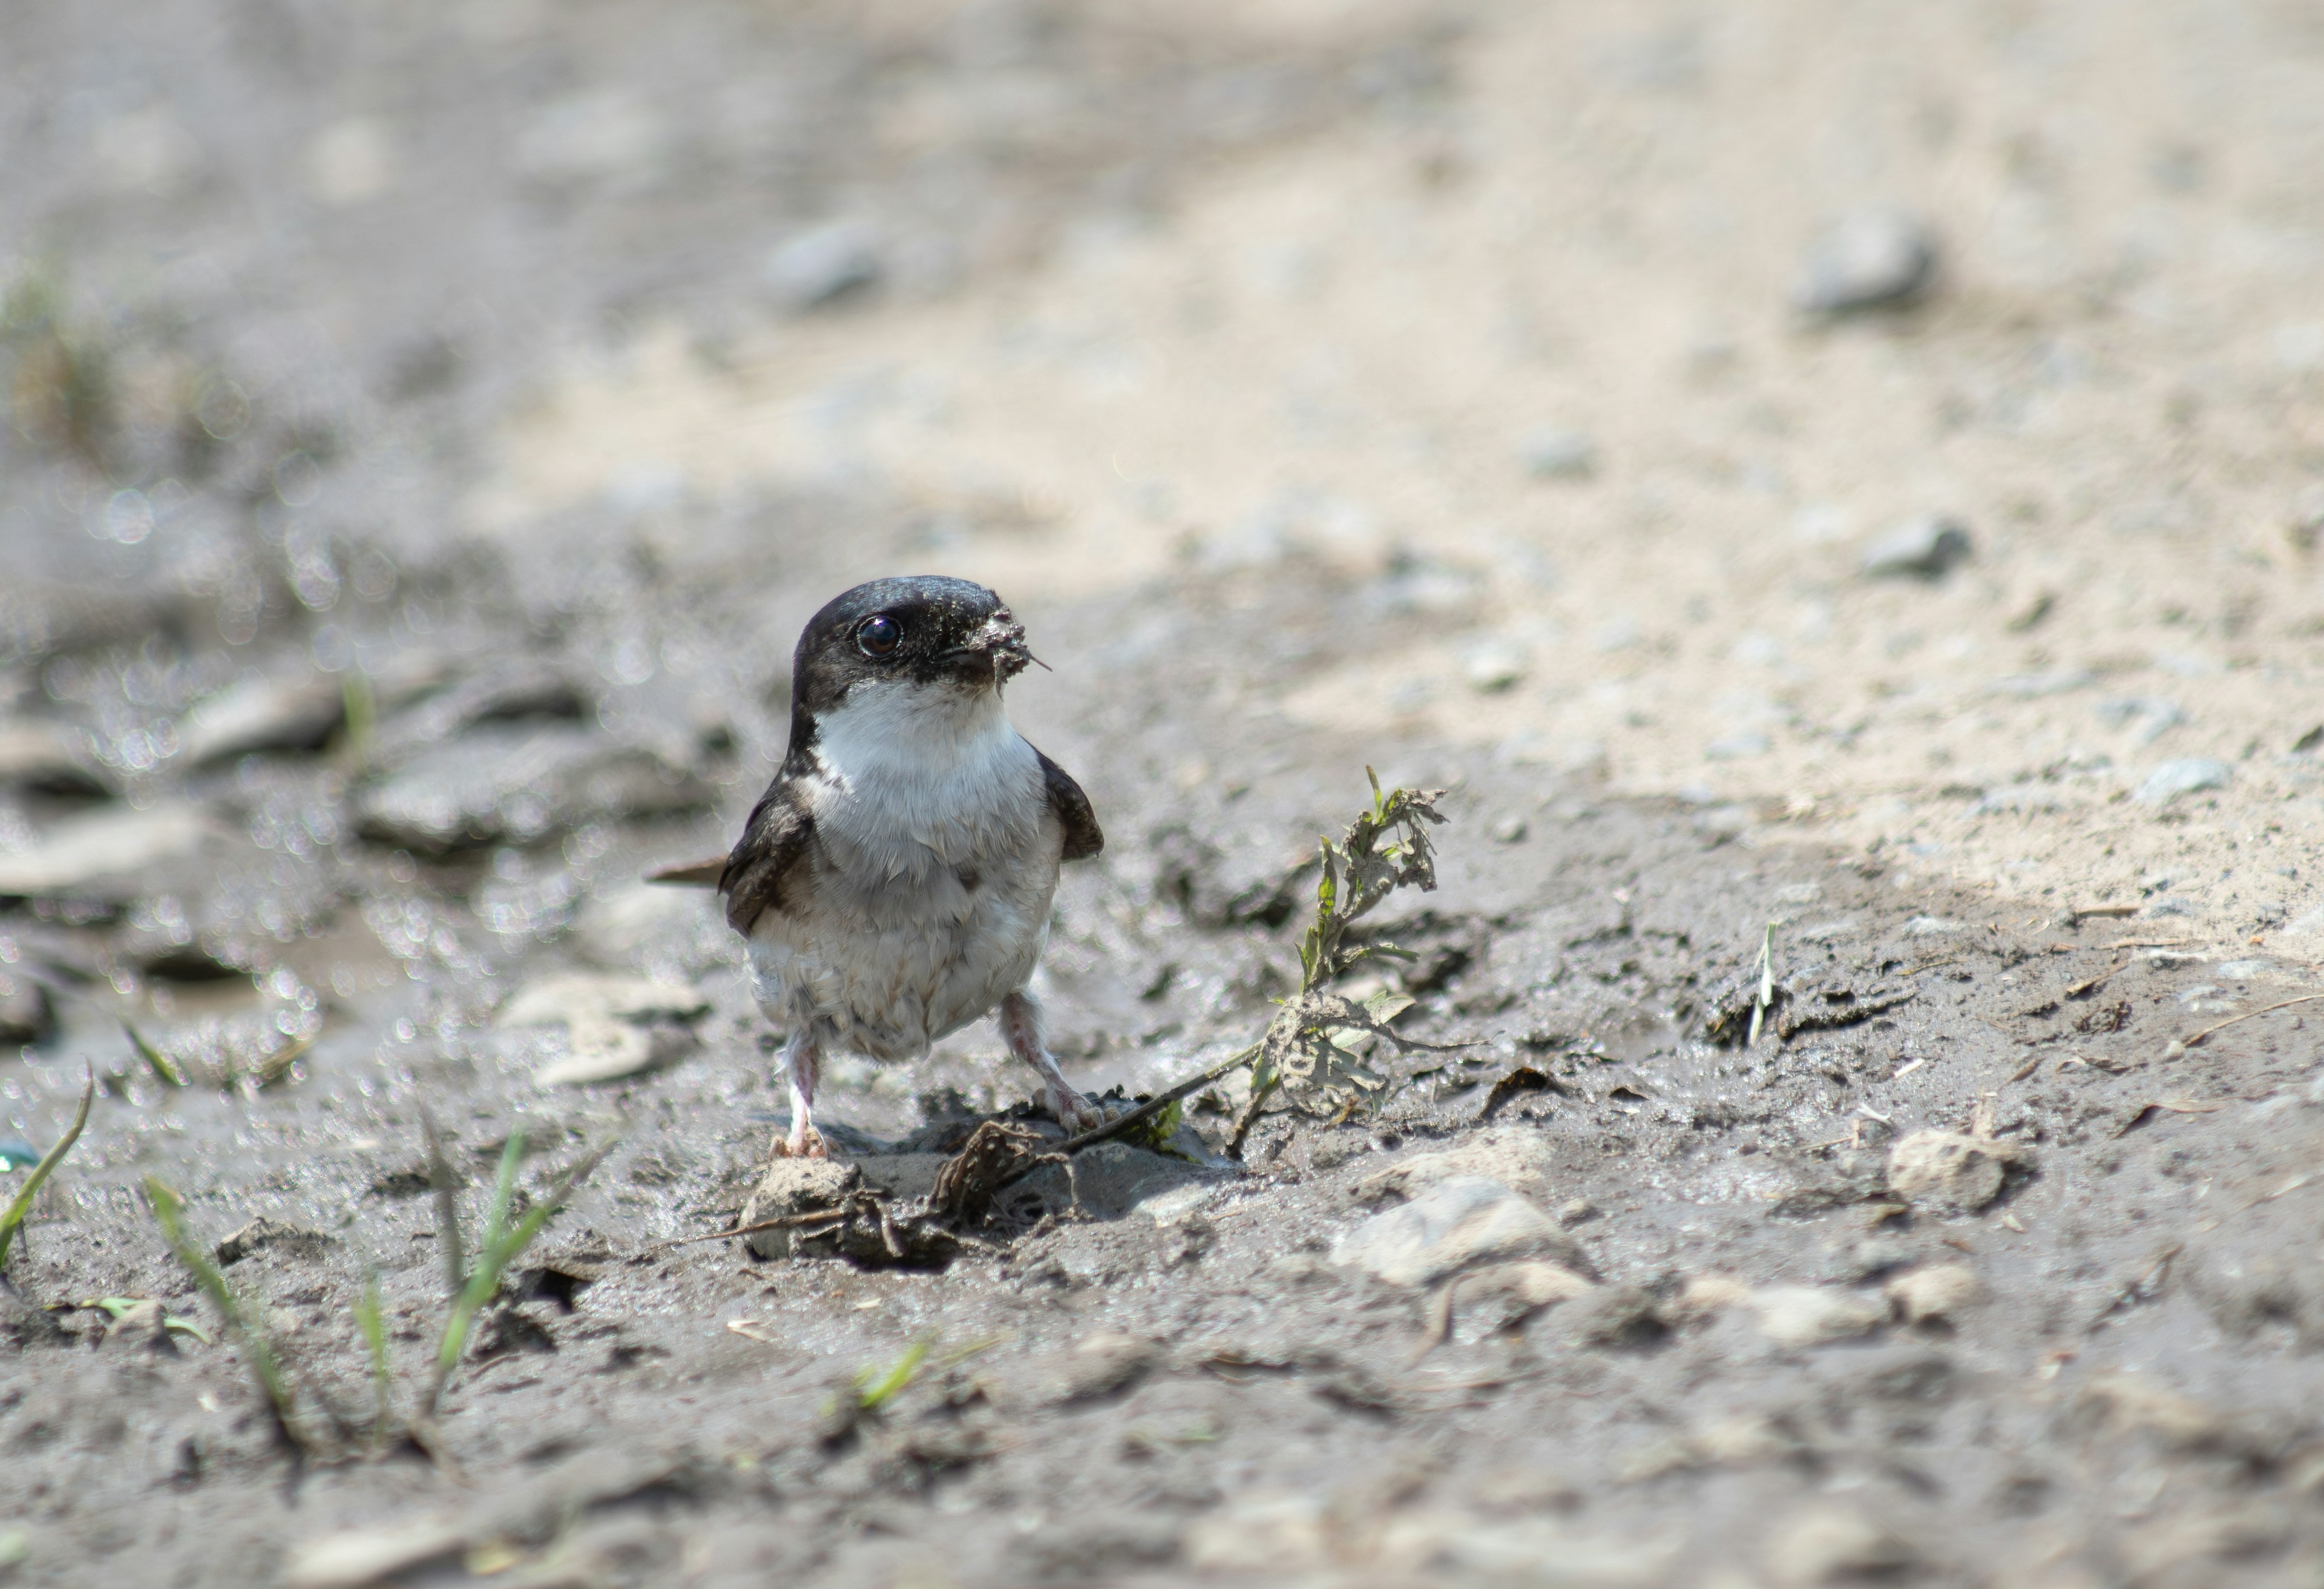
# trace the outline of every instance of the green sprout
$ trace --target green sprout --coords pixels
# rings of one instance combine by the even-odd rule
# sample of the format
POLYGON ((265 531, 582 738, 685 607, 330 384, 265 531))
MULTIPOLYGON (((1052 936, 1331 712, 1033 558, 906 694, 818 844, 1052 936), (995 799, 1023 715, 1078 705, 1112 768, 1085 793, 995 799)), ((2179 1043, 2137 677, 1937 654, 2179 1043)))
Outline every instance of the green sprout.
POLYGON ((95 1087, 91 1070, 72 1123, 69 1130, 29 1173, 23 1186, 0 1216, 0 1265, 4 1265, 17 1231, 28 1216, 35 1196, 45 1181, 71 1150, 85 1127, 93 1102, 95 1087))
POLYGON ((525 1138, 521 1132, 512 1132, 504 1146, 475 1264, 454 1298, 439 1343, 432 1381, 424 1402, 423 1416, 431 1417, 460 1359, 478 1312, 496 1296, 507 1267, 539 1234, 580 1182, 612 1148, 610 1143, 591 1151, 562 1177, 546 1197, 531 1206, 512 1224, 509 1221, 525 1138))
MULTIPOLYGON (((104 1311, 116 1323, 136 1307, 152 1299, 148 1298, 109 1297, 87 1300, 78 1306, 104 1311)), ((162 1326, 166 1329, 189 1335, 206 1344, 212 1344, 212 1337, 195 1321, 178 1316, 164 1313, 161 1316, 162 1326)))
POLYGON ((122 1023, 124 1030, 135 1050, 161 1082, 171 1088, 181 1088, 188 1085, 184 1073, 175 1062, 149 1040, 132 1024, 124 1020, 122 1023))
POLYGON ((158 1178, 148 1175, 143 1181, 150 1206, 170 1247, 240 1341, 273 1415, 279 1435, 296 1449, 306 1445, 295 1419, 295 1394, 273 1343, 208 1252, 190 1238, 186 1228, 184 1198, 158 1178))
POLYGON ((386 1342, 379 1272, 374 1268, 366 1271, 364 1290, 355 1313, 372 1365, 375 1406, 372 1441, 375 1449, 384 1444, 392 1414, 391 1366, 386 1342))

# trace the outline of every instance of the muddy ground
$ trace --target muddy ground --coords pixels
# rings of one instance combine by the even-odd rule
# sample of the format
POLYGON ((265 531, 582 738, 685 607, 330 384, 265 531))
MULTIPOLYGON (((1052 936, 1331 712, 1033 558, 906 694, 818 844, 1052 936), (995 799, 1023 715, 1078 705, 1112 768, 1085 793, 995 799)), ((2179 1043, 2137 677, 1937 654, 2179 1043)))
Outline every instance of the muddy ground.
MULTIPOLYGON (((1987 6, 1870 23, 1849 8, 1410 7, 541 7, 508 0, 445 11, 192 4, 21 17, 5 60, 8 418, 0 485, 0 1157, 48 1148, 95 1075, 89 1126, 22 1231, 0 1298, 0 1579, 23 1583, 844 1584, 2312 1584, 2324 1568, 2324 1275, 2317 1252, 2315 790, 2324 38, 2300 6, 1987 6), (1370 1110, 1265 1113, 1236 1146, 1237 1082, 1194 1100, 1176 1155, 1115 1144, 1025 1178, 946 1247, 764 1259, 725 1239, 787 1107, 734 947, 706 896, 636 880, 723 848, 780 753, 792 638, 830 593, 899 569, 992 580, 1050 665, 1010 687, 1017 721, 1091 791, 1110 845, 1066 877, 1042 984, 1071 1073, 1144 1093, 1250 1042, 1295 984, 1314 847, 1384 781, 1444 789, 1441 887, 1384 907, 1410 1039, 1370 1110), (372 1441, 361 1298, 378 1278, 399 1429, 418 1406, 447 1303, 423 1110, 440 1130, 469 1246, 512 1136, 528 1199, 611 1145, 485 1309, 424 1442, 372 1441), (1819 225, 1876 202, 1916 215, 1938 264, 1912 303, 1820 321, 1786 300, 1819 225), (285 1448, 237 1339, 161 1240, 143 1182, 164 1181, 298 1381, 306 1456, 285 1448), (1957 518, 1970 555, 1867 574, 1898 518, 1957 518)), ((901 1208, 972 1121, 1030 1091, 982 1026, 914 1068, 832 1066, 827 1122, 844 1156, 901 1208)))

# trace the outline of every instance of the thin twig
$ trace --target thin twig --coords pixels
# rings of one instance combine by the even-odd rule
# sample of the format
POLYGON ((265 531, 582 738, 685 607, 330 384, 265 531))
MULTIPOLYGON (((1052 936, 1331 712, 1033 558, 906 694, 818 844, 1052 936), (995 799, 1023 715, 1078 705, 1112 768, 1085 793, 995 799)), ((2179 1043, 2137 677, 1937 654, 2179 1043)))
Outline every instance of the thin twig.
POLYGON ((1070 1138, 1056 1150, 1070 1153, 1120 1134, 1126 1130, 1164 1112, 1167 1108, 1260 1058, 1264 1043, 1255 1043, 1190 1078, 1154 1096, 1104 1124, 1070 1138))
POLYGON ((760 1221, 713 1233, 668 1240, 656 1245, 657 1251, 677 1246, 733 1238, 770 1230, 798 1227, 819 1224, 842 1223, 853 1216, 853 1209, 831 1208, 760 1221))
POLYGON ((2189 1049, 2199 1046, 2217 1032, 2244 1021, 2289 1007, 2324 999, 2324 993, 2293 998, 2232 1017, 2180 1040, 2189 1049))

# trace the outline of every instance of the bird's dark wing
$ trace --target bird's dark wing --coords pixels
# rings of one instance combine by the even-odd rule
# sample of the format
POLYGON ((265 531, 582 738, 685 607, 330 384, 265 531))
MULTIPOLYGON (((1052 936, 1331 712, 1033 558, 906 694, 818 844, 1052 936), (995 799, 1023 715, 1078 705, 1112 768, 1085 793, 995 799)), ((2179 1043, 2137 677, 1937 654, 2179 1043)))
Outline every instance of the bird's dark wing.
POLYGON ((813 834, 812 818, 788 781, 779 778, 754 808, 718 880, 718 891, 726 897, 727 919, 737 931, 748 934, 762 911, 782 907, 784 886, 806 853, 813 834))
POLYGON ((1048 757, 1035 749, 1045 778, 1047 799, 1060 821, 1064 835, 1063 861, 1072 861, 1097 855, 1103 848, 1104 837, 1087 796, 1073 778, 1048 757))

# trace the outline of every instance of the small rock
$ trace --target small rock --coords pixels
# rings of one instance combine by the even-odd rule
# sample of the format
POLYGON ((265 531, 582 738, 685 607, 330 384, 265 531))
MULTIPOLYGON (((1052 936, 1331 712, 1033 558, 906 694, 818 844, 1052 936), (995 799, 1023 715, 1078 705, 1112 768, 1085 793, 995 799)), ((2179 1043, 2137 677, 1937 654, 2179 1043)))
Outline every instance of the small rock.
POLYGON ((1639 1286, 1603 1286, 1575 1293, 1556 1313, 1554 1323, 1561 1336, 1576 1345, 1606 1348, 1632 1348, 1650 1345, 1668 1333, 1669 1322, 1655 1295, 1639 1286))
POLYGON ((165 1324, 163 1308, 158 1299, 139 1299, 106 1326, 101 1343, 107 1348, 135 1347, 174 1353, 175 1344, 165 1324))
POLYGON ((1594 1272, 1582 1251, 1553 1220, 1517 1193, 1498 1182, 1475 1176, 1457 1176, 1443 1180, 1411 1201, 1373 1216, 1341 1238, 1330 1254, 1335 1266, 1358 1269, 1392 1286, 1424 1288, 1460 1270, 1488 1262, 1543 1256, 1584 1274, 1594 1272))
POLYGON ((2286 534, 2293 546, 2302 551, 2313 550, 2324 536, 2324 481, 2305 485, 2295 494, 2286 525, 2286 534))
POLYGON ((1586 1198, 1577 1196, 1569 1200, 1559 1207, 1557 1216, 1559 1224, 1569 1230, 1600 1216, 1600 1211, 1586 1198))
POLYGON ((1569 429, 1554 428, 1537 431, 1526 439, 1521 448, 1521 458, 1528 473, 1540 479, 1587 479, 1595 474, 1599 453, 1594 439, 1585 432, 1569 429))
POLYGON ((252 678, 196 703, 178 727, 181 753, 189 766, 201 766, 258 751, 311 751, 322 748, 345 720, 345 696, 339 686, 327 679, 295 683, 252 678))
POLYGON ((1917 1558, 1911 1546, 1888 1528, 1856 1508, 1838 1503, 1819 1503, 1805 1509, 1775 1530, 1768 1543, 1766 1559, 1769 1577, 1784 1589, 1816 1589, 1821 1585, 1859 1582, 1900 1573, 1914 1566, 1917 1558))
POLYGON ((1906 304, 1922 296, 1932 282, 1937 258, 1936 242, 1927 226, 1914 216, 1895 209, 1868 208, 1840 218, 1811 245, 1792 294, 1794 306, 1804 313, 1830 316, 1906 304))
POLYGON ((1513 845, 1524 842, 1529 835, 1529 823, 1525 817, 1518 815, 1508 815, 1495 819, 1490 827, 1490 835, 1496 842, 1507 845, 1513 845))
POLYGON ((593 818, 648 816, 695 809, 709 802, 711 791, 699 777, 644 747, 613 744, 587 728, 483 728, 417 755, 399 771, 361 791, 355 803, 359 832, 373 841, 432 855, 499 844, 532 844, 593 818))
POLYGON ((0 723, 0 784, 40 793, 78 796, 106 793, 106 782, 89 762, 86 739, 60 723, 27 719, 0 723))
POLYGON ((1429 1187, 1457 1178, 1481 1178, 1499 1183, 1525 1196, 1544 1190, 1543 1172, 1546 1162, 1537 1133, 1497 1126, 1466 1139, 1459 1146, 1424 1152, 1406 1152, 1387 1166, 1366 1176, 1354 1187, 1352 1201, 1366 1206, 1412 1198, 1429 1187))
POLYGON ((54 1026, 54 1007, 45 986, 17 972, 0 971, 0 1043, 28 1044, 40 1042, 54 1026))
POLYGON ((2234 771, 2227 762, 2206 758, 2183 758, 2160 763, 2141 784, 2133 798, 2144 804, 2164 806, 2187 794, 2227 788, 2232 781, 2234 771))
POLYGON ((2185 712, 2177 703, 2164 697, 2146 697, 2113 698, 2099 704, 2095 710, 2101 720, 2115 727, 2131 729, 2134 741, 2141 746, 2151 744, 2167 731, 2185 721, 2185 712))
POLYGON ((1912 1262, 1914 1256, 1909 1247, 1894 1238, 1868 1234, 1856 1239, 1828 1253, 1821 1278, 1833 1284, 1849 1285, 1867 1280, 1912 1262))
POLYGON ((1572 1301, 1599 1289, 1594 1282, 1561 1265, 1538 1260, 1489 1266, 1455 1276, 1451 1301, 1455 1337, 1466 1341, 1482 1340, 1513 1328, 1545 1308, 1572 1301))
POLYGON ((2001 1194, 2008 1166, 2019 1158, 2019 1150, 1994 1140, 1924 1129, 1904 1137, 1891 1149, 1886 1175, 1888 1192, 1901 1200, 1940 1212, 1973 1214, 1984 1209, 2001 1194))
POLYGON ((1784 1347, 1802 1347, 1857 1337, 1887 1323, 1891 1313, 1885 1300, 1840 1290, 1808 1286, 1782 1286, 1759 1289, 1752 1293, 1750 1303, 1762 1335, 1784 1347))
POLYGON ((1915 1269, 1891 1280, 1884 1289, 1903 1322, 1914 1325, 1948 1320, 1982 1299, 1986 1290, 1976 1270, 1964 1264, 1942 1264, 1915 1269))
POLYGON ((884 272, 875 234, 862 222, 842 220, 825 224, 798 235, 776 248, 769 257, 761 277, 766 290, 779 306, 792 313, 803 313, 876 284, 884 272))
POLYGON ((1713 1273, 1692 1277, 1681 1289, 1678 1299, 1680 1310, 1687 1314, 1705 1316, 1729 1309, 1748 1307, 1755 1294, 1748 1284, 1733 1277, 1713 1273))
POLYGON ((25 847, 0 855, 0 896, 41 897, 75 890, 102 880, 124 878, 159 863, 197 854, 213 836, 214 828, 202 812, 189 804, 164 804, 143 809, 107 809, 54 824, 25 847))
POLYGON ((310 1259, 320 1256, 336 1240, 327 1233, 261 1215, 218 1242, 215 1254, 221 1266, 231 1266, 263 1250, 279 1250, 297 1258, 310 1259))
MULTIPOLYGON (((835 1207, 862 1184, 862 1175, 855 1166, 828 1159, 782 1158, 769 1160, 760 1182, 744 1206, 739 1223, 744 1226, 835 1207)), ((798 1233, 796 1227, 752 1232, 744 1240, 751 1252, 761 1259, 774 1260, 790 1257, 798 1233)))
POLYGON ((693 1046, 685 1026, 708 1012, 712 1005, 691 987, 629 977, 568 975, 546 977, 521 988, 497 1014, 494 1024, 508 1030, 561 1024, 567 1033, 567 1053, 540 1067, 534 1077, 540 1086, 584 1085, 632 1076, 672 1062, 693 1046))
POLYGON ((1161 1348, 1151 1340, 1114 1332, 1099 1331, 1079 1341, 1054 1383, 1048 1400, 1058 1404, 1101 1399, 1125 1390, 1145 1375, 1162 1357, 1161 1348))
POLYGON ((1512 640, 1488 641, 1471 651, 1463 661, 1463 676, 1471 688, 1486 695, 1508 690, 1525 677, 1530 661, 1526 647, 1512 640))
POLYGON ((1955 519, 1939 514, 1926 514, 1904 521, 1866 548, 1861 568, 1867 577, 1908 577, 1936 580, 1973 556, 1973 545, 1966 528, 1955 519))

